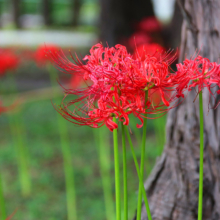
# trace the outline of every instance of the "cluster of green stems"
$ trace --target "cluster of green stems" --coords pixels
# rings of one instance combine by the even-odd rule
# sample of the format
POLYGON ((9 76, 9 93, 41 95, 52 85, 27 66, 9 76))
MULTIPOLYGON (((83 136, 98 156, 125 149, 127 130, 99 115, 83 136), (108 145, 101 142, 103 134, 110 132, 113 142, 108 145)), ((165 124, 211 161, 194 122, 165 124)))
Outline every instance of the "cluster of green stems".
MULTIPOLYGON (((137 207, 137 220, 141 219, 142 198, 142 194, 143 196, 148 217, 149 220, 153 220, 152 219, 148 202, 145 190, 143 181, 144 171, 145 149, 146 142, 147 122, 147 115, 145 115, 145 117, 143 125, 143 131, 141 147, 141 155, 140 168, 135 154, 134 148, 127 126, 123 125, 123 122, 121 122, 122 134, 122 138, 123 160, 123 175, 124 197, 124 220, 128 220, 128 203, 127 180, 127 164, 126 153, 125 136, 125 132, 127 136, 127 137, 131 150, 133 158, 137 172, 139 180, 138 202, 137 207)), ((120 190, 120 174, 119 169, 120 171, 119 160, 119 155, 118 142, 117 129, 113 130, 114 149, 114 153, 115 175, 115 184, 116 206, 116 220, 121 220, 121 211, 120 190)), ((148 91, 146 91, 145 96, 145 102, 147 102, 148 96, 148 91)), ((113 120, 116 124, 118 122, 114 116, 113 120)))
MULTIPOLYGON (((125 136, 126 132, 127 137, 131 150, 139 180, 138 202, 137 207, 137 214, 136 219, 139 220, 141 219, 142 203, 142 195, 144 200, 146 210, 148 218, 148 220, 152 220, 152 218, 148 201, 143 181, 144 173, 145 148, 146 143, 147 121, 146 114, 143 125, 143 131, 141 147, 141 156, 140 167, 139 167, 130 135, 129 130, 128 132, 127 126, 123 125, 123 122, 121 122, 122 134, 122 138, 123 160, 123 172, 124 194, 124 220, 128 220, 128 205, 127 182, 127 168, 126 155, 125 136)), ((202 220, 202 215, 203 193, 203 150, 204 146, 203 139, 203 109, 202 90, 199 94, 199 99, 200 121, 200 160, 199 181, 199 185, 198 208, 198 220, 202 220)), ((121 220, 121 212, 120 189, 120 176, 119 157, 118 142, 117 129, 113 130, 114 147, 115 181, 116 208, 116 220, 121 220)), ((145 97, 145 101, 147 101, 148 93, 147 89, 145 97)), ((116 124, 117 120, 114 116, 113 120, 116 124)))

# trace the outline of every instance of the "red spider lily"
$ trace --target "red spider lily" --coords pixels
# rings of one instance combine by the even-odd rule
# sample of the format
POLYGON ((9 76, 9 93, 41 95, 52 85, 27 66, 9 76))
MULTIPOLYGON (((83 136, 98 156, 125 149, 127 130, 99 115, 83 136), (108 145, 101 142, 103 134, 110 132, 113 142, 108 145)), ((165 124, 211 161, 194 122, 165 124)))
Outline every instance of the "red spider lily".
POLYGON ((78 75, 72 75, 70 81, 70 86, 72 89, 76 89, 77 88, 81 85, 83 80, 82 76, 78 75))
POLYGON ((147 34, 143 32, 136 32, 132 35, 130 36, 132 37, 129 37, 128 43, 131 48, 135 49, 135 47, 141 45, 146 44, 150 44, 152 42, 152 38, 147 34))
POLYGON ((51 45, 47 45, 45 48, 45 45, 40 45, 37 49, 35 55, 35 60, 38 66, 42 66, 47 64, 46 63, 50 60, 49 59, 46 54, 48 50, 49 51, 50 51, 54 53, 54 52, 58 50, 58 47, 54 45, 50 44, 51 45))
MULTIPOLYGON (((158 91, 149 90, 149 97, 151 97, 151 101, 153 106, 159 106, 160 103, 163 102, 161 96, 160 92, 158 91)), ((170 97, 171 95, 171 93, 170 95, 171 91, 166 91, 166 97, 170 97)))
POLYGON ((151 33, 152 32, 156 32, 161 31, 161 25, 159 21, 157 20, 155 16, 152 16, 144 18, 138 23, 137 28, 137 29, 143 31, 151 33))
MULTIPOLYGON (((178 96, 180 96, 184 97, 183 92, 186 90, 190 91, 193 88, 197 87, 198 89, 198 93, 203 90, 205 86, 209 91, 212 96, 213 94, 211 88, 216 85, 220 85, 220 65, 215 62, 210 62, 210 60, 201 56, 198 55, 195 59, 185 59, 182 64, 177 64, 177 73, 178 77, 177 80, 179 81, 177 89, 178 93, 178 96)), ((220 90, 218 90, 217 93, 220 93, 220 90)))
POLYGON ((6 72, 11 71, 17 68, 19 64, 19 59, 12 51, 8 50, 0 50, 0 75, 4 75, 6 72))
POLYGON ((158 58, 161 56, 162 52, 166 51, 165 50, 162 46, 156 43, 152 43, 150 44, 144 44, 137 46, 136 51, 135 49, 134 57, 137 58, 141 59, 143 62, 144 60, 145 59, 147 55, 151 55, 158 58))
POLYGON ((133 59, 124 46, 120 45, 110 48, 104 48, 101 44, 97 44, 90 49, 90 54, 84 57, 85 64, 76 57, 76 64, 72 63, 63 55, 62 51, 48 51, 49 58, 54 62, 56 67, 68 73, 83 74, 84 80, 92 80, 92 85, 82 89, 65 89, 66 95, 73 95, 78 98, 65 103, 65 96, 61 106, 56 108, 64 118, 78 125, 87 125, 93 127, 99 127, 105 124, 111 131, 118 127, 111 119, 115 117, 124 122, 125 126, 129 124, 129 114, 132 114, 140 119, 141 124, 136 127, 141 127, 143 123, 143 118, 147 114, 163 113, 170 109, 169 105, 177 96, 170 96, 170 92, 174 91, 174 87, 173 83, 175 75, 172 75, 169 70, 169 64, 176 58, 168 54, 165 56, 161 55, 157 58, 147 54, 144 61, 139 58, 133 59), (162 103, 156 103, 152 102, 153 94, 159 93, 161 97, 162 103), (148 90, 148 100, 144 99, 148 90), (74 108, 70 111, 71 106, 74 108))
MULTIPOLYGON (((146 91, 149 90, 149 100, 152 104, 152 102, 151 98, 154 93, 159 93, 161 97, 162 101, 165 106, 169 106, 169 102, 171 102, 171 100, 169 97, 170 92, 174 90, 175 84, 173 83, 174 79, 175 81, 176 75, 172 75, 169 70, 169 66, 173 61, 175 58, 175 56, 170 57, 170 59, 166 60, 165 61, 161 53, 159 58, 148 54, 143 61, 141 57, 138 57, 138 59, 143 66, 139 69, 141 70, 135 78, 135 85, 139 88, 141 88, 146 91)), ((163 107, 161 106, 157 106, 157 108, 163 107)), ((169 54, 166 56, 169 57, 169 54)))
MULTIPOLYGON (((90 97, 90 101, 87 95, 85 95, 66 104, 63 102, 61 107, 58 110, 63 117, 77 125, 87 125, 91 127, 97 128, 103 126, 104 124, 112 131, 119 126, 112 121, 113 116, 122 117, 120 114, 120 110, 124 115, 126 119, 127 118, 123 111, 123 109, 113 102, 113 96, 114 92, 112 92, 112 96, 111 99, 100 99, 95 101, 95 97, 94 96, 90 97), (74 109, 72 112, 68 107, 72 105, 74 105, 74 109)), ((69 90, 69 94, 74 94, 76 93, 71 93, 69 90)), ((128 124, 128 121, 127 123, 124 124, 128 124)))

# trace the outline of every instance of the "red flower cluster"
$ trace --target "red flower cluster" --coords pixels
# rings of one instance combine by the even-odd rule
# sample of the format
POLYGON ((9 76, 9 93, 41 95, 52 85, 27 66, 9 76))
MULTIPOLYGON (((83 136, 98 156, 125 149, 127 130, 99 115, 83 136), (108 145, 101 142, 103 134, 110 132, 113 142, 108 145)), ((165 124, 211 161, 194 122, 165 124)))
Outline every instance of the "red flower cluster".
MULTIPOLYGON (((177 70, 176 75, 177 73, 178 78, 176 79, 178 83, 179 84, 177 88, 178 96, 184 97, 184 96, 183 92, 186 90, 191 91, 192 88, 198 88, 198 93, 202 91, 205 86, 209 91, 211 95, 214 95, 211 90, 212 87, 217 85, 220 86, 220 65, 215 62, 210 62, 210 60, 201 56, 198 56, 194 59, 185 59, 185 61, 181 64, 177 64, 177 70)), ((220 90, 216 91, 219 95, 220 91, 220 90)))
POLYGON ((156 43, 152 43, 150 44, 142 44, 138 46, 137 47, 134 54, 134 58, 140 58, 143 62, 148 54, 149 55, 159 58, 160 58, 161 55, 165 50, 162 46, 156 43))
POLYGON ((151 33, 154 32, 158 32, 162 30, 161 25, 155 16, 149 16, 144 18, 138 23, 136 28, 139 30, 141 30, 145 32, 151 33))
POLYGON ((111 131, 119 126, 111 120, 116 117, 126 125, 129 125, 129 115, 132 114, 140 119, 141 124, 136 127, 141 127, 143 123, 143 119, 148 114, 153 114, 162 113, 173 107, 169 104, 176 99, 175 95, 170 96, 175 89, 174 82, 177 74, 171 74, 169 70, 169 64, 176 58, 168 54, 164 57, 155 57, 147 54, 145 60, 138 59, 133 59, 124 46, 120 45, 110 48, 105 48, 100 44, 91 47, 90 54, 84 57, 85 64, 77 58, 76 64, 72 63, 63 55, 62 51, 48 51, 48 55, 55 64, 58 69, 62 68, 64 72, 72 73, 80 75, 86 80, 91 80, 92 84, 83 89, 64 89, 67 95, 71 94, 78 98, 65 103, 65 97, 60 107, 57 107, 57 109, 63 117, 72 122, 79 125, 87 125, 93 127, 99 127, 105 124, 111 131), (153 98, 154 94, 159 94, 162 100, 162 103, 154 103, 153 98), (74 108, 71 110, 71 105, 74 108))
POLYGON ((4 75, 7 71, 9 71, 13 70, 17 68, 19 64, 19 59, 12 51, 8 50, 0 50, 0 75, 4 75))
MULTIPOLYGON (((89 80, 92 84, 82 89, 65 89, 65 96, 60 107, 56 107, 57 111, 66 119, 78 125, 86 125, 97 128, 105 124, 111 131, 119 126, 113 120, 114 116, 127 125, 129 124, 129 115, 132 114, 140 120, 141 124, 136 126, 139 128, 143 125, 143 118, 150 114, 166 113, 170 109, 178 105, 178 97, 184 97, 184 91, 189 91, 194 87, 198 87, 198 93, 206 86, 213 96, 211 88, 216 85, 220 86, 220 65, 215 62, 211 62, 206 58, 197 55, 195 59, 187 59, 181 64, 177 64, 177 71, 171 74, 169 66, 174 60, 176 56, 169 53, 162 54, 158 52, 152 55, 144 51, 144 57, 137 55, 133 57, 129 54, 124 46, 120 45, 110 48, 104 48, 102 44, 97 44, 90 49, 90 55, 85 56, 82 62, 77 56, 73 63, 65 57, 62 51, 48 51, 48 57, 52 60, 56 67, 64 72, 74 74, 75 77, 83 78, 85 81, 89 80), (74 100, 66 101, 67 95, 74 95, 74 100)), ((219 95, 220 90, 216 91, 219 95)))

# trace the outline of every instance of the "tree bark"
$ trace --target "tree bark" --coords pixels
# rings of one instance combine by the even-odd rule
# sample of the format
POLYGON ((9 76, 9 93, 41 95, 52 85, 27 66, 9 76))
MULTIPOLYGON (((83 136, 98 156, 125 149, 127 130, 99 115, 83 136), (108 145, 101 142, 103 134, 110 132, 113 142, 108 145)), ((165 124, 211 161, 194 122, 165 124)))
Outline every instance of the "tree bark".
MULTIPOLYGON (((198 99, 195 91, 191 91, 187 96, 183 103, 176 108, 171 110, 168 114, 166 129, 166 138, 167 140, 163 154, 158 160, 151 174, 145 184, 146 190, 149 200, 150 208, 153 216, 153 220, 197 220, 198 198, 199 174, 199 112, 198 99)), ((203 56, 208 58, 212 61, 218 61, 220 53, 220 40, 219 36, 220 30, 220 1, 216 0, 186 0, 185 3, 186 16, 188 13, 188 23, 185 18, 182 26, 181 45, 179 61, 181 62, 185 57, 189 58, 199 52, 203 56)), ((204 109, 204 177, 203 220, 216 220, 220 219, 220 106, 215 110, 208 107, 210 97, 208 91, 204 89, 203 93, 204 109)), ((147 219, 144 203, 142 209, 142 220, 147 219)), ((219 100, 219 96, 216 100, 211 97, 210 107, 214 105, 219 100)))

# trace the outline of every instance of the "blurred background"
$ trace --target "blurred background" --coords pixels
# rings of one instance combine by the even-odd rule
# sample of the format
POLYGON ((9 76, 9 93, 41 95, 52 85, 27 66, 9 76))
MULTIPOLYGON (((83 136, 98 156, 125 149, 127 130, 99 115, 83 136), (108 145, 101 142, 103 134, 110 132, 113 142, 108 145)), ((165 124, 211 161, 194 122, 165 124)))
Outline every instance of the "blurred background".
MULTIPOLYGON (((76 88, 84 84, 76 77, 59 72, 53 67, 45 55, 45 45, 50 50, 57 50, 61 48, 69 59, 71 59, 69 50, 80 57, 84 57, 95 43, 101 42, 105 45, 113 46, 119 43, 125 45, 134 56, 144 50, 153 54, 157 51, 164 51, 179 47, 182 18, 174 0, 135 0, 0 0, 0 135, 0 219, 4 219, 15 211, 17 211, 12 219, 33 220, 37 219, 58 220, 64 219, 73 220, 112 220, 114 216, 114 170, 112 140, 112 133, 105 128, 93 129, 86 127, 78 127, 64 120, 55 110, 52 103, 59 105, 63 97, 62 89, 58 82, 66 88, 76 88)), ((149 120, 148 125, 146 157, 146 179, 149 174, 157 158, 161 154, 165 141, 165 116, 154 120, 149 120)), ((135 214, 137 197, 138 179, 130 150, 128 145, 127 150, 128 167, 129 213, 130 220, 135 214)), ((137 157, 140 158, 141 129, 135 129, 137 122, 133 117, 130 127, 137 157)), ((122 162, 122 150, 119 156, 122 162)))

